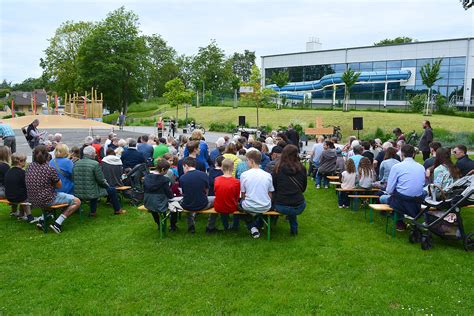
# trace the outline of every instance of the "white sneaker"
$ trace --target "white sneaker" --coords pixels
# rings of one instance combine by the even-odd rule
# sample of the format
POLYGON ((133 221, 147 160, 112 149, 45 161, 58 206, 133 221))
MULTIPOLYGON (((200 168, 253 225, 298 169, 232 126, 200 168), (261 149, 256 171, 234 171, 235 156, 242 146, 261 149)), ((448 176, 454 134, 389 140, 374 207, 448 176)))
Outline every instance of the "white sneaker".
POLYGON ((341 209, 345 207, 343 205, 339 205, 339 206, 337 207, 341 209))
POLYGON ((329 189, 328 188, 327 184, 326 186, 324 186, 325 189, 329 189))
POLYGON ((320 189, 320 185, 316 185, 316 189, 320 189))
POLYGON ((260 237, 260 235, 259 231, 256 227, 252 227, 251 230, 251 234, 254 239, 256 239, 260 237))

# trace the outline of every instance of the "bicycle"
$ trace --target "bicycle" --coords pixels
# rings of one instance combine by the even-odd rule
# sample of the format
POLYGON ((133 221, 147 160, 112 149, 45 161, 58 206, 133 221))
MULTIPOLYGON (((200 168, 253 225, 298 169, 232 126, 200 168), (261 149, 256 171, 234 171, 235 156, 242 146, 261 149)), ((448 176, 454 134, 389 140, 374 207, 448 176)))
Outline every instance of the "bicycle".
POLYGON ((410 135, 407 141, 406 140, 406 144, 409 144, 415 146, 418 144, 419 137, 415 131, 413 130, 410 134, 410 135))
POLYGON ((203 135, 204 135, 206 131, 204 127, 202 125, 198 124, 188 124, 187 128, 190 133, 191 133, 195 130, 200 130, 203 135))

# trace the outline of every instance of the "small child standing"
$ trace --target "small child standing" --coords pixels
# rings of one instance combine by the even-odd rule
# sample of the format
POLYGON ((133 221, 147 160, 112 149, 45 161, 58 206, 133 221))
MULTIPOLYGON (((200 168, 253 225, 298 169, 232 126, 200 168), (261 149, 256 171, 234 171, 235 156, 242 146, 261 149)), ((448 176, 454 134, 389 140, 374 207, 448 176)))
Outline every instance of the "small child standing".
MULTIPOLYGON (((238 210, 238 204, 240 196, 240 181, 233 177, 234 162, 230 159, 225 159, 221 161, 222 167, 223 175, 215 179, 214 186, 215 195, 214 206, 215 211, 221 214, 221 219, 225 230, 229 229, 228 216, 238 210)), ((213 215, 214 227, 217 215, 213 215)), ((208 224, 208 228, 213 225, 210 218, 211 225, 208 224)))
POLYGON ((151 173, 145 176, 144 181, 144 205, 151 213, 156 224, 160 227, 160 213, 165 213, 168 209, 168 203, 169 199, 174 198, 170 188, 170 179, 166 175, 171 165, 165 159, 158 159, 155 173, 151 173))
POLYGON ((372 164, 369 158, 365 157, 364 157, 360 160, 358 170, 358 187, 362 189, 372 190, 372 184, 376 179, 376 174, 372 164))
POLYGON ((17 214, 19 219, 23 219, 29 223, 33 223, 37 221, 32 215, 30 206, 26 204, 20 205, 20 212, 17 211, 18 204, 27 202, 27 193, 25 179, 25 172, 24 168, 26 164, 27 157, 22 154, 14 153, 11 157, 12 166, 6 173, 4 181, 5 187, 5 196, 10 203, 12 203, 12 213, 17 214))
MULTIPOLYGON (((356 181, 356 170, 354 162, 352 159, 347 159, 345 165, 345 171, 342 172, 341 177, 341 189, 354 189, 356 181)), ((348 208, 350 204, 350 199, 349 201, 348 193, 340 191, 338 195, 338 202, 339 208, 348 208)))

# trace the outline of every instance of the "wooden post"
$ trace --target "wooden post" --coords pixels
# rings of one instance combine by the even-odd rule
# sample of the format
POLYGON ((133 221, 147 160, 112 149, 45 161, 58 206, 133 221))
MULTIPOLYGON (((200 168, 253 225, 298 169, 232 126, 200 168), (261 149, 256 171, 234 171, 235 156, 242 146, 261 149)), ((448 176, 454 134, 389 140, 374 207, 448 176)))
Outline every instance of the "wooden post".
POLYGON ((15 116, 14 104, 14 100, 12 97, 11 104, 12 118, 13 120, 15 116))
POLYGON ((33 103, 33 109, 34 115, 37 115, 37 107, 36 100, 37 102, 36 96, 36 92, 34 92, 33 103))
POLYGON ((94 89, 92 86, 91 91, 91 107, 90 109, 92 116, 93 119, 95 116, 94 98, 94 89))
POLYGON ((55 98, 55 114, 58 115, 58 97, 56 93, 55 98))
POLYGON ((87 91, 85 91, 84 100, 84 119, 87 119, 87 91))
POLYGON ((64 104, 65 108, 65 112, 69 111, 68 110, 66 106, 67 102, 67 93, 65 93, 64 104))
POLYGON ((50 102, 50 95, 47 95, 47 113, 49 116, 50 102))

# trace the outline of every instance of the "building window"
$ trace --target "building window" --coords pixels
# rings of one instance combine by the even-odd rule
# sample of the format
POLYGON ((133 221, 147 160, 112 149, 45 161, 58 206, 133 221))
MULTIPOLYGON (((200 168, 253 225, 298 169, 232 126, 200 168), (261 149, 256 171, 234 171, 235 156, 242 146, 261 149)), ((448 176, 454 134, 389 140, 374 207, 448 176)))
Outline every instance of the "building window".
POLYGON ((402 62, 399 60, 395 60, 397 61, 387 61, 387 69, 400 69, 402 66, 402 62))
POLYGON ((450 65, 465 65, 466 59, 465 57, 451 57, 450 60, 450 65))
POLYGON ((403 60, 402 63, 402 68, 412 67, 416 67, 416 60, 403 60))

